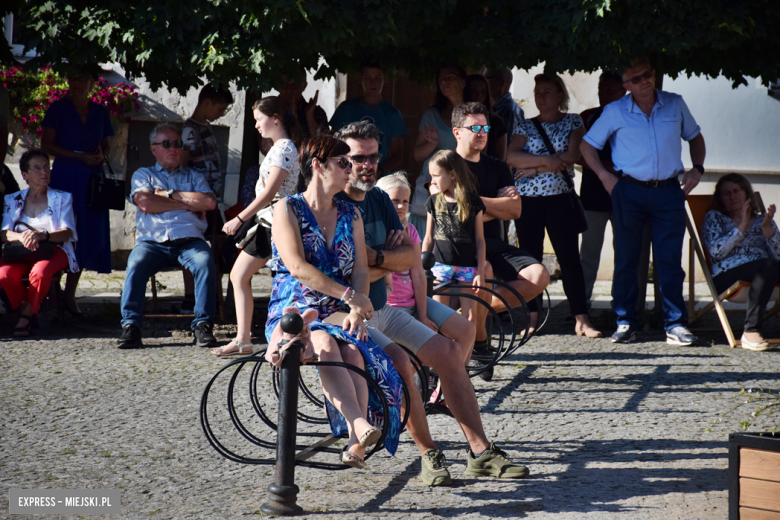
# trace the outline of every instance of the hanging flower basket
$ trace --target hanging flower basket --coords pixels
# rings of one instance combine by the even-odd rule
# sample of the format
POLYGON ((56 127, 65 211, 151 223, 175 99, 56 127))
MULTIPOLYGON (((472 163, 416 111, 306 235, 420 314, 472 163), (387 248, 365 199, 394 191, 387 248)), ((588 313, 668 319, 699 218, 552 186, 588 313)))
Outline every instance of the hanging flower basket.
MULTIPOLYGON (((31 145, 38 146, 42 132, 42 123, 46 111, 52 103, 64 97, 67 93, 68 86, 66 78, 49 67, 45 67, 34 71, 29 71, 18 66, 0 69, 0 81, 8 91, 12 117, 17 126, 28 138, 31 145)), ((123 120, 131 122, 127 114, 140 108, 137 99, 138 95, 133 86, 122 83, 111 85, 102 76, 97 81, 89 96, 92 101, 106 107, 115 123, 123 120)))

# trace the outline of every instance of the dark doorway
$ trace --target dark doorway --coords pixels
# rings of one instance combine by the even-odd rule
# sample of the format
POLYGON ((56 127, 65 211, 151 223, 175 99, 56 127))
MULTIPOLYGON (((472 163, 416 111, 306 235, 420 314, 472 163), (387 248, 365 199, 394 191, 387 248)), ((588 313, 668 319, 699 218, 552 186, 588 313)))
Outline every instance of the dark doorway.
MULTIPOLYGON (((383 98, 399 109, 404 119, 407 130, 407 135, 404 139, 404 155, 400 167, 409 173, 409 181, 413 184, 420 172, 422 164, 415 161, 412 154, 413 147, 418 135, 418 129, 423 112, 431 106, 436 89, 432 86, 422 86, 410 80, 404 72, 397 72, 395 76, 386 78, 383 90, 383 98)), ((347 79, 347 99, 360 96, 363 92, 359 77, 354 75, 349 75, 347 79)))

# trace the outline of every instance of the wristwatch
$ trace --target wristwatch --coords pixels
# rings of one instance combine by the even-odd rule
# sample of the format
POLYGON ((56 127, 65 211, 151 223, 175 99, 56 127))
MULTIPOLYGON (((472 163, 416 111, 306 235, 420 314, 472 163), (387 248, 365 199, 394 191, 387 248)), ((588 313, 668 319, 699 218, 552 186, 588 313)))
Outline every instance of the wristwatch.
POLYGON ((698 169, 702 175, 705 173, 705 169, 703 166, 703 165, 698 164, 694 164, 693 167, 694 168, 698 169))
POLYGON ((384 256, 382 252, 383 251, 377 251, 376 253, 377 257, 376 255, 375 267, 381 267, 384 261, 384 256))
POLYGON ((167 197, 171 200, 174 193, 175 190, 174 189, 170 189, 168 190, 167 191, 167 197))

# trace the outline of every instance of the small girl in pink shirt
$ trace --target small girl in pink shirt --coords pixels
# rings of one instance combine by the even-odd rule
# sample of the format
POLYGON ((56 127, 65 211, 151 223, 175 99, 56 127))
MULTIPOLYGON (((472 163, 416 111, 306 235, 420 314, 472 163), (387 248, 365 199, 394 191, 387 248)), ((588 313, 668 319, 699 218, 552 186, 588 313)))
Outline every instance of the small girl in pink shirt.
MULTIPOLYGON (((434 330, 438 330, 435 324, 427 318, 427 285, 424 270, 420 261, 410 270, 399 273, 392 273, 392 291, 388 296, 387 304, 398 308, 415 310, 419 320, 427 326, 434 330)), ((410 185, 404 174, 399 172, 382 177, 377 183, 377 187, 385 191, 390 198, 403 225, 413 244, 419 247, 422 241, 414 225, 408 222, 408 212, 411 195, 410 185)))

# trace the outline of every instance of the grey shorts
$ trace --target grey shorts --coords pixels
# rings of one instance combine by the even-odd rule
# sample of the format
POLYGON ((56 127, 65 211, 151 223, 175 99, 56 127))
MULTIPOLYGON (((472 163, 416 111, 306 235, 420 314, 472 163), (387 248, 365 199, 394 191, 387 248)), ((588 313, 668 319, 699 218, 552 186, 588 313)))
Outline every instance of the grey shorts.
MULTIPOLYGON (((449 307, 427 296, 427 312, 426 314, 428 319, 434 322, 439 330, 450 316, 451 316, 457 312, 449 307)), ((407 313, 416 319, 419 319, 416 306, 412 307, 396 307, 397 310, 407 313)))
MULTIPOLYGON (((368 322, 368 331, 371 337, 383 350, 390 344, 395 343, 404 346, 415 354, 419 352, 420 348, 438 334, 411 316, 411 308, 402 309, 386 305, 381 309, 374 312, 373 316, 368 322)), ((428 298, 428 318, 439 326, 455 312, 443 305, 428 298), (432 311, 437 305, 444 309, 437 309, 432 317, 432 311), (449 311, 445 317, 445 311, 449 311)))

